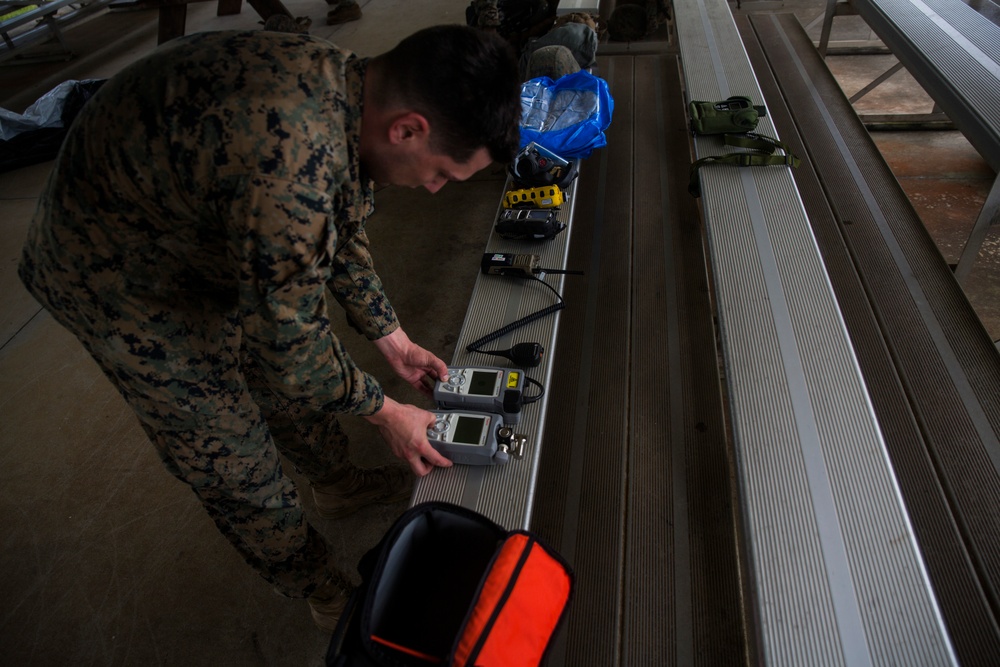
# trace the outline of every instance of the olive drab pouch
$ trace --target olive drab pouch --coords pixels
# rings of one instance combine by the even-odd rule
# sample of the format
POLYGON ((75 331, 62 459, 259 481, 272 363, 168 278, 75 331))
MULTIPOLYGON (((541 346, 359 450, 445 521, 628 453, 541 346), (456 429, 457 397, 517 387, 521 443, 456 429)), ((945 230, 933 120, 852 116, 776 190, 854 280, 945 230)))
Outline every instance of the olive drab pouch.
POLYGON ((326 658, 327 667, 422 667, 435 664, 462 667, 510 667, 540 664, 568 606, 574 575, 563 559, 526 530, 508 531, 472 510, 442 502, 427 502, 411 508, 396 521, 377 546, 362 558, 359 568, 363 583, 353 594, 333 636, 326 658))
POLYGON ((759 119, 766 116, 766 108, 762 106, 755 106, 749 98, 742 96, 731 96, 727 100, 715 102, 699 101, 690 101, 689 108, 691 129, 696 134, 704 135, 709 134, 742 133, 753 131, 757 126, 759 119))
POLYGON ((743 96, 732 96, 724 100, 715 102, 693 101, 689 102, 690 128, 695 135, 713 135, 722 134, 725 145, 747 150, 701 158, 691 164, 689 182, 689 192, 696 198, 701 194, 698 172, 705 164, 720 163, 741 166, 755 166, 786 165, 797 168, 801 160, 791 152, 786 144, 774 138, 754 132, 761 118, 766 117, 766 107, 753 104, 750 98, 743 96))

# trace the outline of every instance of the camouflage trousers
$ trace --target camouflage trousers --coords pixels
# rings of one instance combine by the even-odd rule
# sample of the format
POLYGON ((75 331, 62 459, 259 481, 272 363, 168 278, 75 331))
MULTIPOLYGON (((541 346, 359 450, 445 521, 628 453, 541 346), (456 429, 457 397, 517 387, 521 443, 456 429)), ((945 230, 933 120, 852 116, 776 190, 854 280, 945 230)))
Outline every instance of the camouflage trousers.
POLYGON ((278 592, 291 597, 305 597, 332 577, 344 584, 345 576, 332 564, 326 541, 306 520, 299 492, 282 466, 279 452, 312 483, 341 475, 349 465, 347 438, 334 416, 283 399, 266 384, 263 373, 244 348, 240 320, 211 300, 188 294, 170 305, 129 296, 122 277, 112 272, 96 271, 85 280, 64 266, 37 265, 27 253, 18 270, 26 287, 57 321, 76 336, 132 408, 168 471, 191 488, 226 539, 278 592))
POLYGON ((331 561, 326 541, 306 519, 298 489, 282 467, 278 452, 311 482, 318 482, 350 466, 347 439, 334 415, 316 412, 284 401, 267 386, 257 365, 244 355, 241 366, 256 408, 236 419, 219 418, 210 430, 165 429, 142 418, 152 406, 138 406, 139 420, 169 473, 189 485, 223 536, 240 553, 244 560, 280 593, 290 597, 305 597, 331 577, 344 582, 349 580, 331 561))
MULTIPOLYGON (((268 387, 258 366, 239 346, 239 329, 223 336, 230 343, 211 345, 213 353, 201 355, 218 363, 218 374, 202 369, 206 387, 181 390, 177 401, 166 400, 164 387, 176 385, 177 376, 159 375, 121 347, 120 339, 110 333, 125 320, 119 312, 111 325, 104 319, 110 306, 94 307, 91 300, 71 297, 51 285, 43 289, 31 284, 32 291, 62 325, 74 333, 132 408, 168 471, 191 488, 224 537, 263 578, 288 597, 306 597, 331 577, 341 583, 350 581, 332 562, 326 541, 306 519, 298 489, 282 467, 279 452, 312 483, 339 476, 351 465, 348 458, 348 441, 335 416, 288 402, 268 387), (205 409, 205 397, 209 395, 223 385, 230 397, 218 402, 218 409, 205 409), (200 413, 183 410, 184 395, 202 394, 200 413)), ((166 358, 194 359, 189 347, 167 350, 166 358)), ((131 303, 128 312, 144 312, 131 303)))

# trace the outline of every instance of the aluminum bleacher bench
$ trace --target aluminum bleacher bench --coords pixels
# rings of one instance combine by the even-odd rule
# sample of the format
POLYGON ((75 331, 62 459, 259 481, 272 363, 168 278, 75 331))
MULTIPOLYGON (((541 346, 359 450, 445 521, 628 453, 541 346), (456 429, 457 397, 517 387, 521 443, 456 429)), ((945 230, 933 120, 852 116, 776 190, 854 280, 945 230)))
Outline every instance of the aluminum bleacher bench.
MULTIPOLYGON (((473 466, 457 465, 447 469, 437 468, 416 483, 412 504, 434 500, 451 502, 475 510, 509 529, 530 528, 535 501, 540 457, 544 437, 555 348, 561 314, 557 312, 509 333, 485 346, 491 349, 504 349, 521 342, 538 342, 544 349, 542 365, 535 369, 526 369, 527 375, 546 387, 546 395, 538 402, 525 406, 517 430, 529 439, 524 459, 513 460, 502 466, 473 466)), ((512 365, 499 357, 489 357, 465 351, 468 344, 519 319, 553 304, 555 295, 537 282, 480 274, 476 278, 473 293, 451 362, 452 366, 475 365, 501 366, 512 365)), ((539 266, 552 269, 565 269, 573 228, 577 181, 565 189, 566 204, 561 205, 558 218, 569 226, 551 241, 533 242, 506 240, 492 231, 483 252, 527 253, 540 256, 539 266)), ((576 0, 560 3, 559 12, 599 10, 601 0, 576 0)), ((568 279, 565 275, 551 274, 543 277, 546 282, 561 294, 568 279)))
POLYGON ((1000 533, 996 514, 1000 503, 1000 358, 957 281, 846 98, 795 17, 787 14, 737 16, 737 23, 778 132, 804 160, 794 175, 864 376, 908 513, 960 665, 993 664, 1000 653, 997 595, 1000 585, 1000 533))
POLYGON ((37 57, 47 59, 70 59, 73 54, 66 44, 61 31, 61 27, 90 13, 106 5, 110 0, 49 0, 32 3, 21 2, 0 4, 0 14, 5 14, 8 7, 13 9, 34 4, 36 7, 0 22, 0 35, 3 39, 3 47, 0 51, 0 61, 21 55, 20 49, 49 38, 55 38, 59 45, 58 51, 44 54, 37 57), (17 30, 33 23, 37 24, 29 29, 17 30), (64 8, 71 8, 71 11, 59 14, 64 8))
POLYGON ((0 48, 0 62, 17 59, 23 61, 70 60, 74 55, 63 35, 62 28, 93 14, 107 6, 111 0, 46 0, 37 2, 0 2, 0 14, 7 14, 6 7, 19 7, 37 5, 34 9, 24 12, 0 22, 0 34, 3 38, 3 44, 0 48), (24 53, 27 47, 53 38, 57 41, 57 48, 35 53, 24 53))
POLYGON ((29 3, 25 2, 0 2, 0 15, 5 15, 15 10, 35 6, 31 9, 0 21, 0 30, 3 34, 4 40, 8 47, 13 48, 13 44, 7 34, 16 28, 38 21, 42 21, 50 17, 59 10, 72 4, 79 4, 79 0, 50 0, 46 2, 29 3))
POLYGON ((730 471, 711 306, 697 203, 687 192, 690 154, 677 54, 664 48, 664 41, 645 42, 633 53, 599 52, 595 72, 607 81, 616 103, 606 145, 585 161, 579 180, 568 266, 584 270, 586 276, 568 279, 556 353, 532 527, 574 565, 577 583, 567 622, 546 664, 552 667, 639 665, 731 665, 744 663, 730 471))
MULTIPOLYGON (((934 664, 957 663, 911 523, 847 328, 795 180, 789 167, 741 167, 710 165, 700 170, 703 214, 717 306, 734 450, 749 651, 760 664, 934 664)), ((728 6, 723 0, 674 3, 684 77, 689 99, 718 100, 743 94, 771 106, 774 101, 764 97, 728 6)), ((695 137, 695 155, 700 158, 727 150, 716 137, 695 137)), ((786 140, 767 117, 759 125, 760 132, 786 140)))
MULTIPOLYGON (((868 24, 899 61, 918 82, 995 171, 1000 171, 1000 25, 961 0, 850 0, 850 5, 868 24)), ((962 281, 970 272, 989 229, 1000 217, 1000 177, 994 183, 954 271, 962 281)), ((838 13, 836 0, 829 0, 820 48, 824 49, 834 15, 838 13)))
MULTIPOLYGON (((457 465, 450 468, 437 468, 416 483, 412 504, 433 500, 446 501, 473 509, 508 529, 527 528, 531 519, 548 394, 539 401, 525 406, 516 431, 529 439, 524 457, 499 466, 479 466, 457 465)), ((464 322, 456 344, 456 351, 451 361, 451 366, 511 366, 505 359, 465 351, 468 344, 510 323, 555 303, 555 297, 551 291, 535 281, 480 273, 477 277, 464 322)), ((539 342, 544 349, 542 366, 527 370, 528 376, 547 387, 550 379, 553 349, 560 316, 557 312, 518 329, 490 343, 487 349, 506 349, 519 342, 539 342)), ((566 254, 573 227, 572 223, 552 241, 535 242, 506 240, 492 231, 483 252, 527 253, 539 255, 541 268, 565 269, 566 254)), ((575 189, 572 184, 566 191, 567 202, 560 207, 559 219, 564 222, 572 221, 575 189)), ((544 276, 546 282, 561 293, 566 276, 557 274, 544 276)))
POLYGON ((575 12, 586 12, 596 14, 600 12, 600 0, 561 0, 557 10, 559 14, 565 14, 575 12))
MULTIPOLYGON (((158 9, 158 30, 157 43, 162 44, 185 34, 186 27, 187 5, 207 0, 114 0, 111 5, 111 9, 158 9)), ((276 14, 292 17, 290 11, 282 4, 281 0, 247 0, 263 21, 276 14)), ((240 14, 242 7, 242 0, 218 0, 217 16, 227 16, 240 14)))

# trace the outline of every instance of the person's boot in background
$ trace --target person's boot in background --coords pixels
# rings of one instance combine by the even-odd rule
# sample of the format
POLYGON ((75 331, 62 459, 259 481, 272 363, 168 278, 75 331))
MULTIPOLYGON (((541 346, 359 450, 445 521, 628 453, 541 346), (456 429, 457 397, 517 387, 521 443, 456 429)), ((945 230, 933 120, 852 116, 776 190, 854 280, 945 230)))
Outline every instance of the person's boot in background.
POLYGON ((328 13, 326 21, 328 25, 336 25, 352 21, 359 20, 362 16, 361 8, 355 0, 326 0, 332 6, 328 13))

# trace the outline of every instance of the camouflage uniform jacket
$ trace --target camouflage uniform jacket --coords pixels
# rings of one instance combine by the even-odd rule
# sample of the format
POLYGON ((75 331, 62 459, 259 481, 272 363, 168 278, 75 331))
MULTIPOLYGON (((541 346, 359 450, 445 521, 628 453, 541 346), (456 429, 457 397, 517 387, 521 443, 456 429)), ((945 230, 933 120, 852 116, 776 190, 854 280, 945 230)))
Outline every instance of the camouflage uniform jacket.
POLYGON ((382 407, 382 387, 356 366, 329 327, 326 286, 346 311, 350 322, 372 340, 392 332, 399 324, 372 265, 364 223, 373 208, 371 180, 361 172, 358 153, 365 60, 310 36, 257 31, 245 33, 203 33, 176 40, 114 76, 83 110, 67 138, 30 229, 19 273, 30 290, 95 353, 136 405, 146 399, 188 413, 243 412, 247 394, 239 370, 239 349, 246 349, 263 367, 269 385, 284 398, 326 412, 372 414, 382 407))

